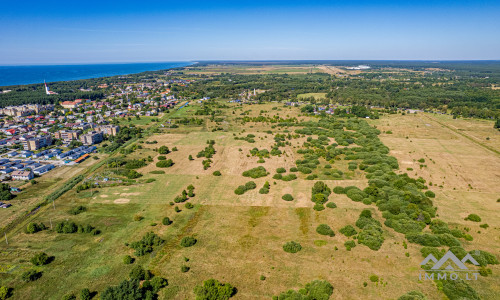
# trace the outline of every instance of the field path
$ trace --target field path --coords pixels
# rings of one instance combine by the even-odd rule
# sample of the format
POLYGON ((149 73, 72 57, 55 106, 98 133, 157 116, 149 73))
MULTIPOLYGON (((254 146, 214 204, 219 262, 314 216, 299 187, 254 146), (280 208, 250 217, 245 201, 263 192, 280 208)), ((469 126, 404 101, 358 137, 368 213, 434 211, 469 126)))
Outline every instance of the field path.
POLYGON ((424 114, 424 116, 432 121, 437 123, 448 129, 452 131, 456 134, 460 135, 466 138, 476 144, 500 156, 500 151, 483 143, 482 143, 475 138, 470 136, 469 135, 459 131, 457 128, 451 125, 447 125, 426 114, 424 114))

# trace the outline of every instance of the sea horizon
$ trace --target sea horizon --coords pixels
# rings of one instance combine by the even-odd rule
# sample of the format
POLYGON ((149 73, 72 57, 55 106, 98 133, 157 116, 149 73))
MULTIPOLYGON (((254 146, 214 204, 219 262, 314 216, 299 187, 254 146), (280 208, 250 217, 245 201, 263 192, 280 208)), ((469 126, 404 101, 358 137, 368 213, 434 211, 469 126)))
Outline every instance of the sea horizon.
POLYGON ((81 64, 75 63, 65 64, 61 63, 55 64, 6 65, 0 65, 0 87, 5 87, 19 85, 39 84, 45 82, 69 81, 87 79, 134 74, 149 71, 156 71, 188 66, 197 63, 193 61, 169 61, 165 62, 132 62, 87 63, 81 64))

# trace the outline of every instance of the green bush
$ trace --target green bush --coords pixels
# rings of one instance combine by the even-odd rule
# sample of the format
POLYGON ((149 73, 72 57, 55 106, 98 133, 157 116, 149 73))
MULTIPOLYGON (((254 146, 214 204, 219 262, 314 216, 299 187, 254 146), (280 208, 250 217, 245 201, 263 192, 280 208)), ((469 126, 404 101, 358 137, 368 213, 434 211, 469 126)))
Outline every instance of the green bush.
POLYGON ((253 179, 267 176, 268 174, 265 168, 261 166, 243 172, 243 176, 248 177, 255 178, 253 179))
POLYGON ((317 211, 321 211, 325 209, 324 205, 319 203, 316 203, 313 208, 313 209, 317 211))
POLYGON ((344 194, 345 192, 344 188, 340 186, 336 186, 335 188, 334 186, 333 192, 336 194, 344 194))
POLYGON ((25 232, 29 234, 33 234, 40 231, 47 229, 47 227, 42 223, 38 224, 33 222, 30 222, 27 226, 26 230, 25 232))
POLYGON ((377 282, 379 281, 379 277, 376 275, 371 275, 369 279, 370 279, 371 282, 377 282))
POLYGON ((85 288, 80 291, 80 300, 90 300, 92 298, 92 294, 88 288, 85 288))
POLYGON ((170 152, 169 148, 165 146, 161 146, 160 148, 159 146, 158 153, 161 154, 166 154, 170 153, 170 152))
POLYGON ((80 206, 75 207, 69 210, 68 213, 73 215, 77 215, 86 211, 88 209, 84 206, 80 205, 80 206))
POLYGON ((282 168, 277 168, 276 171, 278 173, 285 173, 286 171, 286 169, 281 167, 282 168))
POLYGON ((163 244, 164 240, 159 237, 159 236, 152 232, 150 232, 145 234, 141 240, 134 242, 130 244, 130 247, 135 250, 135 255, 138 256, 142 256, 148 253, 149 253, 153 252, 154 248, 162 244, 163 244))
POLYGON ((181 272, 185 273, 189 271, 191 269, 189 268, 191 267, 185 265, 181 266, 181 272))
POLYGON ((189 237, 184 237, 181 241, 180 245, 183 247, 190 247, 196 244, 197 242, 197 241, 194 237, 188 236, 189 237))
POLYGON ((427 300, 427 298, 425 295, 418 291, 411 291, 399 297, 398 300, 427 300))
POLYGON ((319 280, 315 280, 306 284, 304 288, 298 291, 290 290, 286 292, 282 293, 278 296, 274 296, 273 299, 274 300, 326 300, 330 299, 330 298, 333 293, 334 287, 328 282, 319 280))
POLYGON ((471 287, 464 281, 459 278, 455 280, 442 280, 438 281, 442 284, 442 290, 445 295, 451 300, 458 300, 462 299, 475 300, 479 300, 480 298, 475 290, 471 287))
POLYGON ((123 259, 124 264, 132 264, 134 262, 134 258, 133 258, 129 255, 125 255, 123 259))
POLYGON ((4 286, 0 286, 0 300, 5 300, 11 296, 11 290, 8 288, 4 286))
POLYGON ((351 240, 349 240, 345 242, 344 245, 345 246, 347 251, 352 251, 350 250, 356 246, 356 243, 353 241, 351 240))
POLYGON ((162 168, 166 168, 170 167, 174 164, 172 160, 173 159, 167 159, 169 160, 159 161, 156 163, 156 167, 162 168))
POLYGON ((481 218, 476 214, 470 214, 464 219, 467 220, 475 222, 481 222, 481 218))
POLYGON ((337 205, 333 202, 328 202, 326 205, 326 207, 330 208, 334 209, 332 208, 337 208, 337 205))
POLYGON ((294 174, 289 174, 282 176, 281 180, 286 181, 291 181, 297 179, 297 176, 294 174))
POLYGON ((148 280, 152 278, 153 276, 149 270, 145 270, 142 266, 138 265, 137 265, 133 267, 129 274, 130 279, 141 280, 148 280))
POLYGON ((286 194, 282 196, 282 199, 286 201, 293 201, 294 199, 292 195, 290 194, 286 194))
POLYGON ((187 209, 191 209, 195 206, 194 205, 188 202, 188 203, 185 204, 185 208, 187 209))
POLYGON ((296 253, 302 250, 302 246, 298 243, 294 241, 289 241, 291 242, 288 242, 283 245, 283 249, 285 252, 292 253, 296 253))
POLYGON ((37 271, 33 269, 31 269, 22 273, 21 277, 23 281, 28 282, 35 281, 39 279, 42 275, 42 273, 37 271))
POLYGON ((321 224, 316 228, 316 232, 322 235, 327 235, 331 237, 335 236, 335 234, 333 230, 326 224, 321 224))
POLYGON ((166 160, 166 156, 158 156, 157 159, 162 161, 165 160, 166 160))
POLYGON ((257 186, 255 182, 251 181, 250 181, 246 183, 245 186, 246 190, 248 190, 255 189, 257 186))
POLYGON ((357 234, 357 232, 354 227, 350 225, 347 225, 345 226, 339 230, 340 232, 341 233, 348 237, 350 237, 357 234))
POLYGON ((429 190, 425 192, 425 196, 429 197, 430 198, 435 198, 435 193, 429 190))
POLYGON ((162 224, 164 225, 168 225, 172 224, 172 222, 169 217, 164 217, 162 220, 162 224))
POLYGON ((214 171, 213 174, 215 176, 221 176, 221 172, 219 171, 214 171))
POLYGON ((35 254, 35 256, 30 259, 31 263, 36 266, 40 266, 45 265, 49 263, 51 259, 46 253, 42 252, 35 254))
POLYGON ((196 300, 226 300, 232 297, 237 293, 237 289, 228 283, 224 284, 214 279, 210 279, 205 281, 204 281, 202 286, 196 286, 194 289, 194 293, 196 296, 196 300))
POLYGON ((238 195, 241 195, 245 193, 246 189, 247 188, 243 185, 240 185, 239 187, 235 189, 234 193, 238 195))

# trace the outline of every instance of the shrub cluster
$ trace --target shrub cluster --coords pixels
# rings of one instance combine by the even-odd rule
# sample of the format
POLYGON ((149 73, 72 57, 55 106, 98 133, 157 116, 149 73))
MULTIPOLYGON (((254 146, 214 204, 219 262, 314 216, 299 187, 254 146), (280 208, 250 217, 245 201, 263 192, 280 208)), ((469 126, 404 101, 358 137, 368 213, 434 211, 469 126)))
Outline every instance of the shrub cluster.
POLYGON ((370 248, 372 250, 379 250, 382 245, 384 241, 382 228, 380 222, 372 217, 370 210, 364 209, 360 215, 360 216, 356 222, 356 226, 361 229, 357 237, 358 239, 358 243, 363 244, 370 248))
POLYGON ((328 300, 333 293, 334 288, 329 282, 320 280, 315 280, 306 284, 304 288, 298 291, 293 290, 289 290, 286 292, 282 293, 278 296, 273 296, 272 300, 304 300, 308 299, 315 300, 328 300))
POLYGON ((245 184, 246 185, 241 185, 236 189, 234 190, 235 194, 240 195, 244 194, 245 192, 256 188, 256 186, 255 182, 251 181, 250 181, 245 184))
POLYGON ((327 235, 331 237, 335 236, 335 234, 333 230, 326 224, 321 224, 316 228, 316 232, 322 235, 327 235))
POLYGON ((261 166, 254 168, 243 172, 243 176, 248 177, 254 178, 254 179, 267 176, 268 174, 265 168, 261 166))
POLYGON ((464 219, 467 220, 475 222, 481 222, 481 218, 476 214, 470 214, 464 219))
POLYGON ((159 237, 159 236, 152 232, 146 233, 141 240, 134 242, 130 244, 130 247, 135 250, 135 255, 138 256, 142 256, 153 251, 155 247, 160 245, 165 241, 159 237))
POLYGON ((190 247, 196 244, 197 240, 193 237, 187 236, 189 237, 184 237, 181 241, 180 245, 183 247, 190 247))
POLYGON ((237 293, 237 289, 228 283, 222 283, 214 279, 210 279, 203 282, 202 286, 195 286, 194 291, 197 300, 226 300, 232 297, 237 293))
POLYGON ((356 246, 356 244, 353 240, 349 240, 345 242, 344 245, 345 246, 347 251, 349 251, 356 246))
POLYGON ((57 223, 54 228, 57 233, 63 233, 67 234, 76 233, 90 233, 94 235, 96 235, 100 233, 100 231, 89 224, 85 225, 78 225, 75 223, 71 221, 63 221, 58 223, 57 223))
POLYGON ((294 199, 292 195, 290 194, 286 194, 282 196, 282 199, 286 201, 293 201, 294 199))
POLYGON ((262 188, 259 191, 260 194, 268 194, 270 189, 270 185, 268 181, 266 181, 262 188))
POLYGON ((351 225, 347 225, 343 227, 338 231, 348 237, 350 237, 356 235, 357 233, 356 229, 352 226, 351 225))
POLYGON ((43 223, 39 223, 39 224, 34 222, 30 222, 27 226, 25 232, 29 234, 33 234, 43 230, 46 230, 47 228, 43 223))
POLYGON ((302 250, 302 246, 298 243, 294 241, 289 241, 291 242, 288 242, 283 245, 283 249, 285 252, 292 253, 296 253, 302 250))
POLYGON ((173 159, 169 159, 165 160, 161 160, 156 163, 156 167, 161 168, 166 168, 170 167, 174 164, 172 160, 173 159))

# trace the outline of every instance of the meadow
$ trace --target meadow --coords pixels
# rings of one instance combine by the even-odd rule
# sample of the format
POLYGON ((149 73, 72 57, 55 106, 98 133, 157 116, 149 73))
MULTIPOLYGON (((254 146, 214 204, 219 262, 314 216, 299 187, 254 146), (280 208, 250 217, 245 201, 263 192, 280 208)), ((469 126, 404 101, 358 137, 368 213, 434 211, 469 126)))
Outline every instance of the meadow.
MULTIPOLYGON (((231 104, 221 100, 206 104, 213 108, 223 105, 215 120, 207 115, 194 115, 204 105, 197 102, 161 118, 179 126, 175 128, 161 127, 157 132, 135 142, 136 148, 131 153, 111 155, 131 162, 147 158, 145 165, 134 169, 143 175, 128 184, 106 185, 81 191, 71 190, 58 199, 56 207, 47 206, 10 232, 8 245, 2 244, 0 255, 0 283, 13 288, 12 299, 59 299, 68 294, 78 295, 84 287, 98 293, 127 279, 134 266, 139 265, 168 280, 168 286, 158 292, 159 299, 195 299, 193 288, 211 277, 238 288, 233 299, 268 299, 290 289, 298 290, 315 279, 328 281, 334 286, 333 299, 394 299, 411 290, 421 291, 428 299, 443 299, 444 295, 432 281, 418 281, 421 260, 420 245, 407 242, 405 235, 386 226, 382 227, 383 243, 377 252, 358 242, 353 249, 347 249, 344 243, 351 239, 338 231, 345 226, 355 224, 364 209, 370 210, 374 218, 384 224, 384 218, 377 206, 353 201, 345 194, 330 193, 329 198, 337 207, 317 210, 310 193, 318 180, 330 188, 354 186, 364 189, 369 185, 365 170, 353 169, 343 155, 328 161, 321 156, 310 173, 291 172, 305 156, 302 151, 320 140, 318 134, 296 134, 297 126, 279 125, 275 118, 293 119, 299 122, 318 122, 319 118, 302 113, 300 109, 277 103, 245 105, 231 104), (130 245, 151 231, 166 241, 145 255, 137 255, 130 245), (54 232, 55 224, 68 220, 81 224, 90 224, 101 232, 96 235, 80 233, 66 234, 54 232), (40 250, 55 257, 49 265, 33 267, 29 260, 40 250), (252 155, 253 148, 272 150, 281 136, 285 136, 278 155, 252 155), (212 139, 215 151, 208 168, 203 167, 206 157, 197 157, 212 139), (21 280, 22 273, 33 268, 43 273, 39 280, 29 282, 21 280), (33 234, 24 233, 29 222, 43 223, 50 228, 33 234), (245 177, 243 172, 261 166, 270 174, 256 178, 245 177), (296 253, 284 252, 283 245, 290 241, 299 242, 303 249, 296 253), (189 185, 194 185, 194 195, 183 202, 175 201, 189 185), (275 178, 278 168, 285 168, 285 174, 296 174, 297 179, 289 181, 275 178), (335 236, 321 235, 315 230, 322 223, 333 228, 335 236), (256 188, 237 195, 234 190, 250 181, 255 182, 256 188), (179 245, 184 237, 194 237, 197 243, 190 248, 179 245), (202 125, 179 123, 184 118, 203 119, 202 125), (173 166, 166 168, 156 167, 164 158, 173 160, 173 166), (68 213, 77 206, 85 206, 85 211, 76 215, 68 213), (124 264, 126 254, 136 259, 132 264, 124 264), (292 201, 282 200, 285 193, 294 196, 292 201), (168 147, 168 154, 159 154, 161 146, 168 147), (267 193, 259 193, 267 181, 269 185, 267 193), (173 222, 169 226, 162 223, 166 216, 173 222), (332 176, 332 170, 341 171, 337 177, 332 176)), ((438 217, 454 228, 467 228, 474 241, 461 241, 465 249, 481 249, 495 254, 499 253, 498 232, 500 225, 495 209, 499 195, 500 156, 437 122, 443 123, 482 141, 498 149, 499 131, 475 125, 474 120, 458 120, 421 113, 413 115, 389 114, 368 123, 381 131, 380 138, 400 164, 396 174, 408 173, 412 178, 422 177, 437 196, 433 199, 438 217), (477 224, 463 219, 472 212, 481 216, 482 222, 477 224), (490 224, 488 229, 479 228, 482 223, 490 224)), ((80 166, 73 169, 63 169, 26 190, 24 198, 38 200, 65 178, 78 174, 80 166)), ((499 265, 488 265, 493 274, 468 283, 482 299, 494 299, 499 293, 499 265)), ((119 177, 107 162, 84 176, 119 177)), ((328 137, 327 144, 339 142, 336 138, 328 137)), ((352 145, 338 147, 347 152, 352 145)), ((356 132, 356 129, 343 129, 342 132, 356 132)), ((346 124, 351 120, 338 118, 346 124)))

